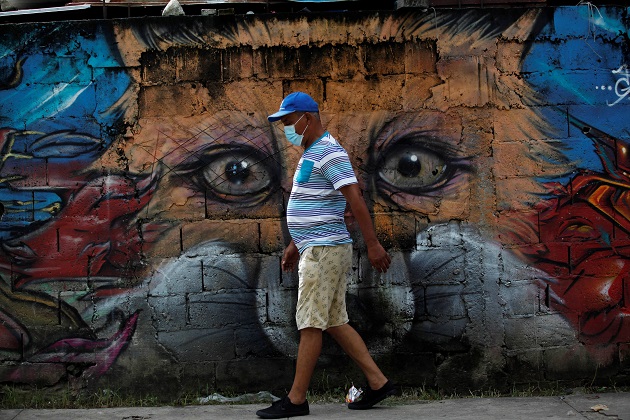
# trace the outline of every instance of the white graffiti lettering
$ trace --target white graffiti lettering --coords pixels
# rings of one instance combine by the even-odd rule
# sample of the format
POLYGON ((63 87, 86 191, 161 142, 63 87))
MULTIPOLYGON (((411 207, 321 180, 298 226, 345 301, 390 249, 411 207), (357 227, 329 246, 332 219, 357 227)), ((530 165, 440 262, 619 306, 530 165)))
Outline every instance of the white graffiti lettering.
POLYGON ((616 81, 615 86, 615 93, 619 98, 614 102, 612 104, 607 102, 608 106, 614 106, 622 100, 630 95, 630 72, 625 64, 615 71, 614 69, 611 73, 620 75, 620 78, 616 81))

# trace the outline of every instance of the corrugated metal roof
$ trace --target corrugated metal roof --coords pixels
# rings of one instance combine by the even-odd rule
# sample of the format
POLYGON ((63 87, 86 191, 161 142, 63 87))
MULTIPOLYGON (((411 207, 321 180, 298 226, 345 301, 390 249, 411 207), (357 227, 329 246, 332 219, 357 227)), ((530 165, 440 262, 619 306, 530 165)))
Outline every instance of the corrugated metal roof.
POLYGON ((34 14, 66 12, 89 9, 92 6, 88 4, 78 4, 74 5, 71 5, 55 7, 46 7, 30 9, 25 9, 9 11, 0 12, 0 17, 11 16, 16 16, 34 14))

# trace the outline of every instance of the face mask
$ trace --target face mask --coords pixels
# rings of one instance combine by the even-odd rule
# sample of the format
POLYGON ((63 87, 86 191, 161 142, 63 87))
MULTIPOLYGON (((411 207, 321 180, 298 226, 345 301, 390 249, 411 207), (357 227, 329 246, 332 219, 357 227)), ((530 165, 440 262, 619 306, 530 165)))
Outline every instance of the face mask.
POLYGON ((303 136, 305 132, 308 127, 308 123, 302 134, 297 134, 295 130, 295 126, 305 114, 304 114, 293 124, 288 126, 284 126, 285 135, 288 141, 293 145, 300 146, 303 140, 303 136))

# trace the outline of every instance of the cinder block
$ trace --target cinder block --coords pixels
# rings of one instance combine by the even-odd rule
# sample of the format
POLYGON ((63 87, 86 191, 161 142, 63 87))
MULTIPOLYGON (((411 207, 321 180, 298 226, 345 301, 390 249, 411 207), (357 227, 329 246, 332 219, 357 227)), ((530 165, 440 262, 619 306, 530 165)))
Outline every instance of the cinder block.
POLYGON ((293 316, 284 323, 276 325, 269 323, 262 326, 267 340, 273 345, 275 350, 281 354, 295 359, 297 356, 300 334, 297 328, 294 313, 293 316))
POLYGON ((394 240, 394 245, 395 249, 406 250, 411 250, 415 249, 417 245, 416 240, 418 227, 425 223, 427 219, 406 213, 393 213, 392 220, 392 232, 394 240))
POLYGON ((570 348, 570 347, 578 344, 577 337, 577 333, 574 327, 567 322, 560 314, 544 314, 536 317, 537 340, 537 344, 544 348, 557 347, 570 348))
POLYGON ((333 69, 333 55, 332 51, 333 47, 326 45, 321 47, 307 46, 299 47, 296 54, 297 64, 297 69, 296 76, 302 78, 310 78, 327 79, 331 76, 333 69))
POLYGON ((528 317, 507 318, 503 320, 505 335, 505 345, 508 350, 520 351, 519 352, 532 349, 534 350, 539 349, 537 333, 538 333, 538 322, 536 317, 532 316, 526 316, 528 317))
POLYGON ((533 316, 538 312, 539 306, 539 300, 540 290, 536 285, 528 281, 514 281, 517 279, 507 276, 505 278, 512 279, 508 284, 504 283, 499 286, 499 297, 503 305, 505 305, 505 314, 510 317, 515 316, 533 316))
POLYGON ((433 320, 415 320, 408 336, 415 345, 412 350, 414 353, 418 351, 455 352, 466 352, 470 350, 469 346, 463 338, 466 328, 470 326, 470 320, 467 318, 453 319, 442 322, 437 322, 433 320))
POLYGON ((253 77, 260 80, 266 79, 270 78, 270 75, 267 63, 268 48, 263 48, 253 49, 253 77))
POLYGON ((171 48, 165 51, 144 51, 141 57, 141 75, 143 84, 172 84, 181 81, 196 81, 200 80, 215 81, 221 81, 222 71, 221 51, 214 49, 207 49, 203 50, 191 48, 171 48))
POLYGON ((446 284, 459 284, 465 281, 466 276, 464 267, 466 266, 466 253, 462 248, 456 247, 443 247, 439 248, 419 247, 417 252, 412 253, 409 265, 410 275, 410 284, 415 285, 446 284))
MULTIPOLYGON (((298 275, 298 270, 296 265, 293 271, 288 272, 282 271, 280 272, 281 278, 280 280, 274 277, 269 278, 267 285, 274 284, 273 288, 274 287, 278 287, 280 284, 283 288, 287 288, 297 290, 299 280, 298 275)), ((278 256, 278 265, 280 268, 281 260, 282 256, 278 256)))
MULTIPOLYGON (((492 146, 494 142, 494 137, 495 129, 493 125, 493 114, 492 110, 475 108, 477 109, 463 109, 457 116, 459 120, 453 127, 453 131, 461 127, 460 131, 452 137, 457 140, 461 139, 458 149, 460 156, 475 156, 475 161, 480 163, 476 166, 482 166, 484 161, 480 158, 488 158, 492 156, 492 146)), ((445 116, 445 120, 451 120, 457 117, 449 115, 445 116)), ((484 169, 478 168, 479 172, 484 169)))
POLYGON ((201 292, 203 288, 202 274, 203 266, 201 262, 203 259, 196 256, 183 254, 167 259, 161 257, 156 259, 153 266, 157 268, 148 278, 148 283, 150 287, 149 296, 160 297, 175 295, 183 295, 186 293, 192 293, 201 292))
POLYGON ((285 239, 286 233, 283 231, 282 224, 279 220, 265 219, 260 221, 260 252, 265 253, 272 253, 283 252, 286 240, 285 239))
POLYGON ((235 330, 236 353, 236 358, 245 358, 254 356, 260 358, 277 356, 277 351, 270 342, 267 336, 263 332, 261 326, 249 327, 244 326, 243 328, 239 328, 235 330))
POLYGON ((173 54, 175 50, 171 50, 169 54, 158 51, 146 51, 142 53, 140 58, 141 72, 141 79, 143 83, 148 84, 173 83, 176 81, 176 72, 178 65, 178 58, 173 54))
POLYGON ((518 211, 531 210, 534 206, 540 202, 540 193, 544 192, 539 183, 530 177, 518 177, 502 178, 498 177, 495 179, 496 197, 496 210, 501 211, 511 210, 518 211))
POLYGON ((448 223, 434 224, 418 233, 418 250, 423 250, 427 247, 433 247, 440 248, 451 251, 464 251, 460 248, 464 243, 463 232, 462 227, 459 221, 455 220, 448 223))
POLYGON ((625 261, 625 257, 621 255, 611 255, 610 249, 602 249, 602 243, 574 243, 570 245, 570 267, 571 273, 578 274, 583 277, 585 282, 591 282, 594 284, 600 284, 602 288, 597 290, 606 290, 606 294, 613 294, 621 292, 621 287, 616 290, 609 290, 603 284, 610 284, 612 279, 618 278, 620 286, 622 277, 624 278, 623 262, 625 261))
POLYGON ((344 81, 342 82, 332 81, 326 84, 327 98, 327 110, 330 111, 338 109, 352 109, 359 112, 364 111, 385 110, 398 111, 402 110, 402 103, 401 99, 404 89, 405 79, 405 75, 384 76, 378 79, 372 79, 365 81, 344 81))
POLYGON ((531 45, 531 43, 516 42, 512 40, 504 41, 500 39, 497 43, 496 64, 498 71, 505 74, 519 74, 523 69, 523 64, 521 60, 524 50, 525 45, 531 45))
POLYGON ((245 289, 261 289, 267 287, 268 284, 274 280, 279 281, 280 275, 280 269, 278 256, 273 255, 269 256, 264 254, 242 253, 230 253, 229 247, 223 254, 219 247, 216 255, 209 255, 201 260, 203 264, 203 279, 204 291, 238 290, 245 289))
POLYGON ((554 108, 543 106, 538 107, 531 107, 523 109, 493 110, 493 126, 495 143, 500 142, 526 141, 556 139, 565 138, 568 134, 566 130, 567 125, 566 114, 559 112, 554 108), (542 125, 543 119, 549 125, 542 125))
MULTIPOLYGON (((605 83, 610 83, 611 78, 610 71, 593 71, 575 70, 562 68, 562 69, 543 70, 539 72, 523 73, 523 80, 533 88, 545 101, 545 105, 560 106, 583 106, 584 102, 596 100, 590 98, 586 99, 581 95, 576 95, 568 89, 558 89, 558 81, 561 81, 563 86, 581 86, 586 84, 593 86, 589 93, 599 101, 601 97, 604 104, 607 97, 611 99, 611 103, 618 99, 614 91, 602 90, 596 90, 594 86, 600 86, 605 83)), ((599 108, 602 114, 607 112, 608 106, 599 106, 585 105, 595 109, 599 108)), ((597 118, 590 120, 599 122, 597 118)), ((589 117, 595 117, 592 113, 589 117)))
POLYGON ((280 47, 276 47, 266 48, 261 51, 264 65, 264 71, 271 79, 282 79, 299 77, 298 60, 298 50, 294 48, 282 46, 280 47))
POLYGON ((401 100, 404 112, 422 111, 428 107, 428 101, 434 96, 433 88, 443 82, 441 80, 436 74, 428 74, 422 73, 420 74, 407 74, 401 100))
POLYGON ((264 309, 266 303, 263 291, 242 289, 238 290, 215 292, 207 292, 189 295, 188 300, 190 325, 194 328, 212 329, 231 328, 238 326, 257 325, 263 323, 266 317, 264 309))
POLYGON ((178 53, 177 81, 187 81, 191 82, 206 81, 221 81, 224 71, 225 65, 222 59, 222 51, 217 49, 195 49, 191 48, 183 49, 175 49, 178 53))
POLYGON ((417 40, 415 41, 408 41, 404 43, 405 63, 405 74, 419 74, 428 73, 433 74, 437 73, 437 69, 436 65, 437 59, 437 47, 436 42, 432 40, 422 41, 417 40))
POLYGON ((16 338, 12 344, 9 340, 6 340, 4 346, 6 347, 0 353, 0 380, 6 381, 5 377, 6 373, 4 371, 6 366, 10 366, 9 362, 20 362, 22 359, 22 354, 21 345, 16 338), (15 348, 8 348, 13 347, 15 348))
POLYGON ((332 55, 332 61, 331 80, 337 80, 352 79, 362 72, 362 61, 360 58, 360 51, 358 47, 346 44, 335 45, 335 48, 331 51, 332 55))
POLYGON ((611 70, 616 70, 625 64, 622 60, 621 46, 613 42, 605 42, 600 38, 595 40, 591 37, 589 40, 581 39, 566 39, 559 46, 557 55, 559 68, 579 70, 586 70, 591 74, 597 72, 601 72, 610 74, 611 70))
POLYGON ((147 298, 148 304, 152 311, 151 317, 152 323, 157 331, 178 331, 187 328, 188 320, 188 309, 185 294, 170 296, 150 296, 147 298))
POLYGON ((260 240, 258 230, 258 224, 255 220, 241 219, 235 219, 222 220, 206 220, 202 222, 184 225, 182 229, 183 250, 187 250, 198 244, 210 241, 216 241, 225 243, 225 247, 230 249, 230 252, 236 253, 259 252, 260 246, 260 240))
POLYGON ((519 211, 503 211, 499 212, 495 222, 499 229, 498 238, 502 245, 517 249, 519 245, 539 244, 539 229, 538 212, 531 210, 521 210, 519 211))
POLYGON ((524 141, 520 142, 510 142, 494 143, 492 148, 495 160, 498 164, 494 168, 494 174, 499 177, 532 177, 541 173, 541 165, 533 159, 531 159, 531 148, 529 142, 524 141))
MULTIPOLYGON (((542 281, 547 276, 545 272, 534 266, 528 258, 529 254, 524 254, 520 247, 501 247, 499 258, 501 262, 500 271, 499 283, 503 285, 509 285, 514 283, 526 282, 536 287, 541 287, 542 281)), ((531 250, 527 246, 526 249, 531 250)))
POLYGON ((597 206, 582 202, 564 202, 562 206, 552 201, 545 212, 540 214, 540 229, 542 242, 560 242, 573 244, 576 248, 576 258, 580 258, 582 254, 578 251, 580 247, 577 243, 586 242, 586 246, 591 246, 609 242, 613 232, 613 223, 612 219, 603 215, 598 209, 609 214, 614 214, 614 210, 605 204, 597 206), (566 221, 573 221, 568 225, 566 221))
MULTIPOLYGON (((212 99, 212 106, 221 106, 229 110, 236 110, 248 113, 260 112, 264 113, 264 120, 261 120, 263 128, 267 123, 266 116, 277 111, 284 96, 282 89, 282 80, 276 81, 266 79, 262 80, 254 79, 245 79, 231 82, 226 82, 220 85, 220 95, 212 99)), ((240 130, 244 129, 239 127, 240 130)))
POLYGON ((246 46, 242 46, 239 48, 228 48, 221 51, 223 76, 223 81, 230 81, 248 79, 254 76, 254 57, 253 48, 246 46))
POLYGON ((593 25, 589 25, 590 21, 586 19, 587 12, 579 8, 572 10, 569 8, 559 8, 554 14, 554 24, 552 28, 548 27, 538 35, 537 39, 544 38, 549 35, 553 34, 552 36, 557 39, 573 38, 592 39, 596 36, 606 36, 606 30, 593 25), (595 34, 590 32, 595 30, 595 34), (583 24, 577 24, 578 21, 583 24))
POLYGON ((378 74, 380 76, 405 74, 406 51, 405 44, 390 42, 389 43, 367 44, 362 44, 360 47, 364 60, 365 69, 368 75, 378 74))
MULTIPOLYGON (((603 80, 586 81, 582 80, 575 81, 579 84, 590 83, 598 87, 592 95, 597 104, 593 105, 578 103, 565 107, 569 118, 573 118, 569 127, 569 134, 572 143, 579 143, 582 147, 576 151, 580 153, 581 149, 590 154, 594 153, 593 148, 597 143, 605 144, 608 149, 616 149, 616 172, 624 171, 622 164, 627 161, 627 156, 621 152, 623 146, 628 149, 630 134, 622 129, 624 122, 622 117, 630 111, 630 101, 625 95, 626 78, 630 69, 615 69, 616 74, 602 74, 603 80), (585 139, 586 134, 594 135, 599 141, 592 139, 585 139), (603 133, 602 135, 592 129, 598 130, 603 133), (615 92, 615 84, 619 88, 615 92), (617 138, 617 146, 613 145, 617 138)), ((600 164, 600 158, 593 155, 594 162, 589 162, 591 166, 596 167, 600 164)), ((582 158, 582 154, 578 154, 577 158, 582 158)))
POLYGON ((452 57, 442 58, 437 64, 438 73, 445 82, 442 86, 444 95, 451 106, 459 106, 482 107, 491 102, 493 98, 493 87, 495 83, 495 65, 493 59, 477 56, 471 57, 452 57))
POLYGON ((461 285, 431 285, 426 288, 425 302, 427 313, 430 318, 436 318, 444 320, 449 319, 459 319, 467 316, 467 311, 462 298, 465 288, 461 285))
POLYGON ((189 329, 177 331, 161 332, 157 331, 157 341, 165 347, 176 351, 179 364, 189 362, 196 363, 202 360, 208 362, 214 361, 231 360, 235 358, 235 349, 234 328, 203 328, 201 329, 189 329), (182 343, 187 343, 183 347, 182 343))
POLYGON ((209 103, 217 99, 200 83, 183 83, 172 86, 146 86, 141 89, 139 95, 139 118, 164 116, 165 109, 172 116, 180 116, 184 117, 200 114, 205 111, 205 104, 209 103))
POLYGON ((293 289, 275 288, 267 290, 267 307, 266 320, 273 324, 286 326, 295 324, 295 315, 297 299, 297 290, 293 289))

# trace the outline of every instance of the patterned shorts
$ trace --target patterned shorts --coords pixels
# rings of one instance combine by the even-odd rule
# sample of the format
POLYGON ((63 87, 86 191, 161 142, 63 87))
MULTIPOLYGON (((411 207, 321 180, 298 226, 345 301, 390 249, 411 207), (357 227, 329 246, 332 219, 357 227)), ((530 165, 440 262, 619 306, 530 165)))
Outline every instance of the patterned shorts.
POLYGON ((299 330, 309 327, 325 330, 329 328, 346 324, 349 320, 347 315, 345 298, 347 283, 351 277, 352 257, 352 243, 334 246, 317 246, 309 247, 301 254, 298 268, 299 282, 296 321, 299 330))

